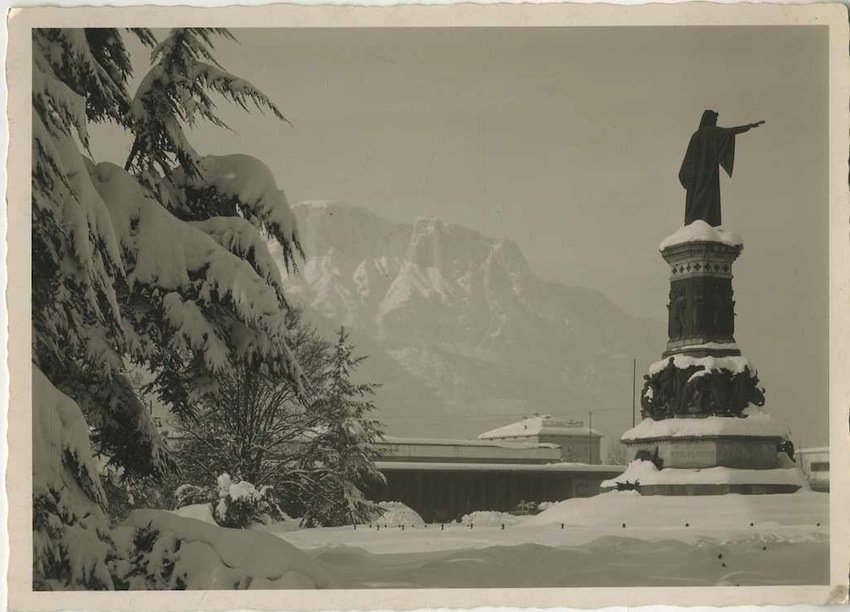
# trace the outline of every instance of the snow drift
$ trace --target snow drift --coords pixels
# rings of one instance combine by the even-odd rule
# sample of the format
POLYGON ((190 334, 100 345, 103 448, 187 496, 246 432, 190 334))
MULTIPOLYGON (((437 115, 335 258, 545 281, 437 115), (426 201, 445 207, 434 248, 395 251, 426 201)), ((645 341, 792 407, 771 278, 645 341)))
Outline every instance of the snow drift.
POLYGON ((769 522, 787 526, 829 524, 829 496, 807 490, 789 494, 759 495, 741 495, 733 494, 710 496, 642 496, 636 491, 612 491, 588 498, 574 498, 558 503, 538 515, 525 519, 520 526, 531 527, 563 523, 569 526, 610 527, 625 524, 629 527, 644 527, 681 529, 687 521, 690 527, 726 529, 742 528, 751 523, 757 524, 769 522))
POLYGON ((195 519, 181 517, 169 512, 152 510, 135 510, 124 524, 113 531, 113 539, 123 560, 115 563, 115 574, 126 582, 126 587, 132 589, 309 589, 330 587, 331 581, 327 572, 308 556, 287 542, 264 532, 220 528, 195 519))
POLYGON ((522 521, 521 517, 504 512, 492 511, 477 511, 464 515, 461 520, 462 524, 467 525, 471 524, 474 526, 488 526, 513 525, 522 521))
POLYGON ((375 523, 383 527, 395 527, 403 525, 408 526, 422 526, 426 523, 417 512, 401 502, 393 501, 378 502, 379 507, 384 510, 382 515, 374 521, 375 523))
POLYGON ((656 485, 711 485, 716 484, 751 485, 795 485, 805 489, 809 485, 798 467, 770 469, 738 469, 720 466, 698 469, 687 469, 667 468, 660 470, 650 461, 633 460, 625 471, 615 478, 603 481, 600 488, 606 489, 615 487, 619 484, 636 483, 647 486, 656 485))

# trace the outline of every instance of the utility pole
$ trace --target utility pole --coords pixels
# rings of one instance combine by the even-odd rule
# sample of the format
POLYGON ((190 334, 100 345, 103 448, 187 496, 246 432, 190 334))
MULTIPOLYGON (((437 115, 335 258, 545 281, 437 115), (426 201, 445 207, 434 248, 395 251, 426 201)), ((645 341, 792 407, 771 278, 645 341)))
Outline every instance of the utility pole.
POLYGON ((588 454, 589 458, 588 463, 592 465, 592 451, 593 447, 592 428, 592 418, 593 412, 591 409, 589 412, 588 443, 588 454))
POLYGON ((634 428, 636 424, 636 403, 635 399, 636 393, 636 358, 633 358, 633 369, 632 402, 632 427, 634 428))

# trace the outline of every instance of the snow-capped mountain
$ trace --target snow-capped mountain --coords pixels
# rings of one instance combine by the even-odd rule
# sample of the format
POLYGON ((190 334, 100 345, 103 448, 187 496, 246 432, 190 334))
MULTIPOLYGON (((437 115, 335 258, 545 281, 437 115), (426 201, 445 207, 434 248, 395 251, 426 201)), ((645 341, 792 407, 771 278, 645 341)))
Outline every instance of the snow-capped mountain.
POLYGON ((380 416, 391 433, 405 435, 471 436, 534 411, 582 417, 588 410, 618 412, 609 416, 612 436, 631 421, 631 360, 655 357, 662 332, 660 323, 631 318, 596 290, 542 280, 530 268, 516 242, 491 239, 472 230, 429 218, 418 218, 412 225, 392 223, 362 208, 331 202, 306 202, 293 207, 306 257, 298 275, 289 275, 285 282, 289 297, 304 306, 322 330, 343 324, 351 330, 359 352, 370 356, 362 368, 364 376, 383 384, 378 400, 380 416))

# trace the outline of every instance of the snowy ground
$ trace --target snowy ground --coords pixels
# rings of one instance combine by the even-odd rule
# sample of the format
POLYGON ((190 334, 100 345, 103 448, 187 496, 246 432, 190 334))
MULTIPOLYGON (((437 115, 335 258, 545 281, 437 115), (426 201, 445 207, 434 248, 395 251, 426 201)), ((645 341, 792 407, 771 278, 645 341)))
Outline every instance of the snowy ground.
POLYGON ((677 497, 643 497, 633 492, 618 492, 561 502, 542 513, 513 524, 479 514, 479 524, 397 526, 378 529, 366 526, 274 532, 326 567, 340 588, 436 587, 524 587, 567 586, 819 584, 829 582, 828 495, 807 491, 789 495, 677 497))

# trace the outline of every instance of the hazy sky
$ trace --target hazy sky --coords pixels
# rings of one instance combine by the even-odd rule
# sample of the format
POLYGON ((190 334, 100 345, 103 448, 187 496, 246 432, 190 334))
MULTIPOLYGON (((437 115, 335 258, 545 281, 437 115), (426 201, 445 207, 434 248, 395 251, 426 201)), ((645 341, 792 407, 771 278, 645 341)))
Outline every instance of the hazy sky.
MULTIPOLYGON (((744 236, 745 249, 736 267, 737 340, 758 368, 767 390, 768 408, 788 422, 803 445, 826 444, 827 398, 827 30, 815 27, 712 27, 236 30, 240 44, 220 44, 218 58, 227 69, 252 81, 275 100, 293 126, 259 114, 245 115, 223 104, 220 112, 235 133, 204 128, 191 137, 200 153, 250 153, 268 164, 293 203, 305 199, 333 199, 361 205, 391 219, 408 222, 419 216, 433 216, 518 242, 534 270, 545 277, 600 289, 632 315, 666 318, 667 267, 657 252, 658 242, 682 224, 685 197, 676 175, 689 138, 706 107, 720 112, 719 124, 729 126, 764 119, 767 125, 738 137, 734 179, 722 182, 723 226, 744 236)), ((114 128, 93 129, 96 158, 124 161, 127 139, 114 128)), ((666 339, 658 338, 659 355, 666 339)))

